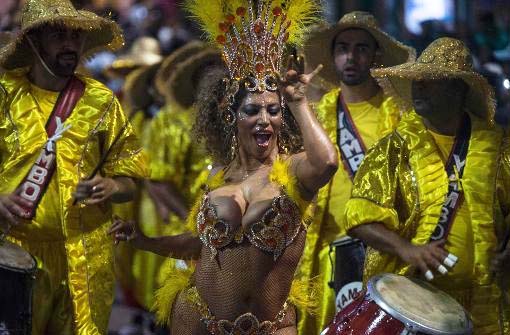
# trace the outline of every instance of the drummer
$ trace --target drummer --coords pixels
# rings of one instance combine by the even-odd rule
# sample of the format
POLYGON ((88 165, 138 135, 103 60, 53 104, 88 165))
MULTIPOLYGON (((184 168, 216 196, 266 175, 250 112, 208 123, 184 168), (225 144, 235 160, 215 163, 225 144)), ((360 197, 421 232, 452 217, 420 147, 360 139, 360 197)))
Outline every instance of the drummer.
POLYGON ((462 304, 472 314, 476 335, 508 334, 510 313, 503 299, 508 292, 508 272, 510 268, 510 246, 505 245, 509 234, 510 188, 510 149, 507 144, 508 138, 493 121, 495 108, 492 89, 484 78, 474 72, 469 51, 460 40, 449 38, 440 38, 432 43, 415 62, 371 71, 374 77, 390 79, 395 90, 409 103, 410 111, 404 115, 396 130, 373 147, 362 164, 355 179, 351 198, 346 204, 346 217, 348 233, 369 245, 365 267, 365 280, 383 272, 411 275, 421 275, 462 304))
POLYGON ((114 94, 102 84, 90 78, 74 73, 81 59, 100 49, 115 49, 122 46, 123 40, 118 24, 86 11, 77 11, 68 0, 27 0, 23 8, 20 35, 0 50, 0 67, 7 70, 0 79, 0 229, 37 259, 39 267, 34 284, 32 326, 32 334, 106 334, 113 297, 114 281, 112 267, 113 241, 105 234, 111 218, 111 202, 127 201, 132 197, 135 187, 134 178, 146 176, 146 159, 114 94), (94 177, 90 178, 97 167, 102 167, 94 177), (75 199, 81 201, 74 206, 75 199))
POLYGON ((320 297, 320 308, 314 316, 302 312, 299 328, 301 334, 318 334, 333 317, 335 312, 335 291, 326 287, 331 279, 332 269, 329 256, 329 244, 337 238, 345 236, 343 213, 345 204, 349 197, 352 180, 367 149, 379 139, 392 131, 399 121, 401 111, 391 95, 385 93, 370 74, 370 69, 379 66, 391 66, 415 59, 415 50, 399 42, 381 30, 374 16, 365 12, 356 11, 344 15, 336 25, 320 27, 309 37, 305 51, 305 57, 311 70, 322 63, 324 67, 318 76, 333 89, 323 96, 317 106, 317 115, 330 138, 337 145, 344 163, 344 169, 339 169, 329 184, 320 191, 318 198, 318 210, 313 224, 309 227, 305 252, 302 259, 300 270, 303 276, 310 279, 320 275, 325 287, 320 297), (339 124, 349 123, 349 127, 338 129, 339 124), (338 118, 348 114, 344 122, 339 123, 338 118), (329 52, 324 52, 324 45, 331 47, 329 52), (344 108, 346 113, 341 113, 344 108))

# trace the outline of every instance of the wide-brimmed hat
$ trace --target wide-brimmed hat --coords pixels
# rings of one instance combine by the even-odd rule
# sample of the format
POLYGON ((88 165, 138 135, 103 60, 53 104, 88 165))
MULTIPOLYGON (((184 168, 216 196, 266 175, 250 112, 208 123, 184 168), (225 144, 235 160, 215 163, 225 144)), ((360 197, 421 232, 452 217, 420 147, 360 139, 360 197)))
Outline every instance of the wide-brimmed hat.
POLYGON ((15 38, 9 43, 0 49, 0 66, 6 69, 13 69, 31 65, 33 62, 34 53, 26 39, 26 35, 32 30, 47 25, 62 25, 74 29, 78 29, 86 32, 86 37, 83 48, 83 56, 87 57, 96 52, 101 50, 108 49, 113 51, 119 48, 123 45, 123 37, 119 26, 112 20, 100 17, 91 12, 83 10, 76 10, 69 0, 27 0, 22 10, 21 17, 21 29, 15 38))
POLYGON ((361 11, 356 11, 344 15, 335 25, 322 24, 310 34, 305 45, 305 56, 307 61, 312 69, 316 67, 321 63, 324 67, 318 75, 337 87, 339 80, 338 75, 332 57, 332 48, 335 37, 342 31, 350 29, 361 29, 367 31, 376 41, 381 52, 381 58, 378 65, 384 67, 397 65, 406 62, 415 60, 416 54, 414 48, 405 45, 392 37, 380 29, 374 16, 369 13, 361 11))
POLYGON ((411 85, 412 81, 447 79, 461 79, 470 87, 466 99, 466 107, 472 113, 487 120, 492 125, 495 112, 495 106, 494 91, 486 79, 480 74, 475 72, 473 67, 471 54, 462 41, 452 38, 438 38, 429 45, 415 62, 406 63, 392 67, 375 69, 371 71, 373 77, 377 79, 383 79, 390 85, 389 89, 393 90, 401 99, 405 103, 407 108, 412 108, 412 104, 411 85))
POLYGON ((120 56, 112 62, 113 63, 104 70, 104 74, 110 77, 124 76, 133 70, 139 67, 152 65, 161 62, 163 58, 158 40, 152 37, 143 36, 136 39, 127 53, 120 56))
POLYGON ((215 48, 209 47, 204 50, 190 57, 186 60, 177 64, 176 65, 174 70, 170 76, 167 83, 168 91, 168 96, 169 102, 177 103, 183 107, 188 108, 194 103, 197 89, 201 75, 206 71, 206 68, 214 66, 225 66, 220 51, 215 48))
POLYGON ((168 79, 173 73, 176 69, 177 65, 195 55, 199 53, 207 48, 206 44, 200 41, 191 41, 173 52, 168 56, 164 59, 156 74, 155 83, 157 89, 160 95, 164 96, 167 100, 171 99, 172 93, 168 84, 168 79))
POLYGON ((123 89, 125 102, 127 105, 131 113, 140 110, 144 110, 154 102, 155 95, 158 92, 150 92, 150 90, 155 90, 154 85, 154 79, 161 63, 157 63, 152 65, 138 68, 127 75, 123 89))

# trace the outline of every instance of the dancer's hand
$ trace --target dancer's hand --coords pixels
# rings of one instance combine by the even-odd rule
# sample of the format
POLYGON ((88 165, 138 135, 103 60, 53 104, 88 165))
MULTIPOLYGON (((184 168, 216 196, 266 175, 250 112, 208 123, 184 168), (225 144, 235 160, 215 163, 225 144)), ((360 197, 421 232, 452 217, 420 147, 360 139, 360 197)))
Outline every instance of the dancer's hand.
POLYGON ((118 192, 120 188, 116 180, 111 178, 107 178, 97 175, 89 180, 83 180, 78 183, 74 197, 78 201, 83 201, 87 205, 93 205, 101 203, 109 199, 113 195, 118 192))
POLYGON ((313 71, 307 74, 304 73, 305 61, 303 56, 296 56, 293 55, 289 56, 287 70, 285 76, 279 80, 280 91, 288 104, 299 104, 307 101, 306 96, 306 88, 313 78, 323 68, 322 64, 318 65, 313 71))
POLYGON ((132 245, 137 248, 141 248, 144 244, 148 237, 144 235, 139 226, 137 222, 130 220, 126 221, 116 216, 114 216, 112 224, 108 231, 108 234, 113 236, 116 244, 117 244, 121 241, 127 241, 132 245))

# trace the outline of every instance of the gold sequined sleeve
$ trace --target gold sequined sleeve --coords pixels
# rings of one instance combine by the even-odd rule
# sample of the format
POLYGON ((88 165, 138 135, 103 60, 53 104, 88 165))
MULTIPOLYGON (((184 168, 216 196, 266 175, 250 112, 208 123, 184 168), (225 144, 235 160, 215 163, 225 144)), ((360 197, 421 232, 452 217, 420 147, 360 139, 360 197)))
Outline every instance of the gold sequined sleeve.
POLYGON ((397 195, 398 173, 401 157, 400 142, 397 134, 393 133, 384 138, 369 150, 358 171, 355 178, 350 200, 347 202, 345 214, 346 218, 346 229, 347 231, 360 225, 369 223, 378 222, 383 223, 388 229, 397 230, 399 225, 399 221, 394 202, 397 195))
POLYGON ((149 175, 148 168, 148 160, 144 152, 131 124, 130 124, 117 99, 114 96, 108 110, 105 114, 104 118, 99 127, 99 131, 104 135, 100 137, 102 141, 101 145, 103 153, 109 152, 103 171, 106 176, 126 176, 136 178, 144 178, 149 175))
POLYGON ((1 137, 0 146, 0 167, 4 159, 3 157, 4 147, 5 136, 4 131, 7 127, 5 123, 7 119, 6 115, 7 111, 5 106, 7 97, 7 93, 4 87, 0 83, 0 139, 1 137))
POLYGON ((497 225, 497 230, 498 236, 507 236, 510 231, 510 138, 508 137, 503 140, 502 154, 500 162, 498 177, 496 188, 497 192, 497 199, 504 219, 498 227, 497 225))

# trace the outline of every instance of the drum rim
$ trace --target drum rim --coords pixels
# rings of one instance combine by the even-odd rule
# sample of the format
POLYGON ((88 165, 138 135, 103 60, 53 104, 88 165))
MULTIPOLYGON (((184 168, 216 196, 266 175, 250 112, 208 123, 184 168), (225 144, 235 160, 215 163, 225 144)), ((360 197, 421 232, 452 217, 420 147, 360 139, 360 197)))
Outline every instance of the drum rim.
MULTIPOLYGON (((464 308, 463 309, 467 319, 467 330, 460 332, 451 332, 440 330, 424 325, 420 324, 397 311, 388 304, 375 288, 376 282, 383 277, 388 276, 400 276, 392 273, 384 273, 375 276, 370 279, 367 284, 367 291, 371 299, 388 314, 404 324, 406 328, 415 332, 424 332, 430 335, 461 335, 472 334, 473 330, 473 326, 472 322, 464 308)), ((423 282, 428 285, 431 286, 429 283, 423 282)))
POLYGON ((2 242, 3 243, 8 243, 23 250, 24 251, 29 255, 33 262, 33 266, 30 268, 25 269, 13 267, 5 264, 0 264, 0 268, 7 270, 9 270, 20 273, 29 274, 35 274, 37 270, 37 261, 35 257, 24 249, 19 245, 8 240, 3 240, 5 241, 1 241, 0 246, 2 242))
POLYGON ((352 243, 352 244, 361 242, 361 240, 356 238, 351 237, 347 235, 337 239, 331 242, 330 245, 333 247, 347 245, 352 243))

